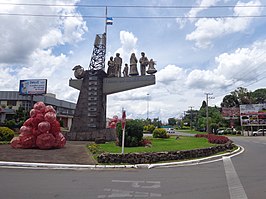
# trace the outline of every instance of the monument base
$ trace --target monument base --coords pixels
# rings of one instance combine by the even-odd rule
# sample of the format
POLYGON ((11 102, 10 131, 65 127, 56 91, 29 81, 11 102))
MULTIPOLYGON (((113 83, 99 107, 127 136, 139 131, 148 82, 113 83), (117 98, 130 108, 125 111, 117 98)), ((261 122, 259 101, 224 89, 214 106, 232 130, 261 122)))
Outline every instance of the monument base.
POLYGON ((115 141, 116 139, 116 130, 114 129, 96 129, 91 131, 85 132, 67 132, 65 135, 66 139, 70 141, 94 141, 98 139, 102 139, 106 141, 115 141))

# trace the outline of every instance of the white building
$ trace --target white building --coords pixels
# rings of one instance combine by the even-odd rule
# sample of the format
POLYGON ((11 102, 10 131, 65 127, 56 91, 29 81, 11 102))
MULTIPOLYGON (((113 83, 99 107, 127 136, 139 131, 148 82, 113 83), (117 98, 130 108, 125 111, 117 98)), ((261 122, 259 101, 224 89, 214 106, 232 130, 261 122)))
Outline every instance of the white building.
POLYGON ((51 105, 55 108, 58 120, 63 122, 63 126, 69 129, 70 129, 72 122, 76 105, 75 103, 69 102, 62 100, 56 99, 56 98, 55 94, 50 94, 50 93, 43 95, 36 95, 31 98, 31 96, 21 95, 16 91, 0 91, 0 123, 2 123, 11 116, 9 115, 15 114, 15 112, 19 107, 23 107, 26 111, 30 111, 32 107, 32 103, 37 103, 35 102, 41 101, 45 103, 47 105, 51 105))

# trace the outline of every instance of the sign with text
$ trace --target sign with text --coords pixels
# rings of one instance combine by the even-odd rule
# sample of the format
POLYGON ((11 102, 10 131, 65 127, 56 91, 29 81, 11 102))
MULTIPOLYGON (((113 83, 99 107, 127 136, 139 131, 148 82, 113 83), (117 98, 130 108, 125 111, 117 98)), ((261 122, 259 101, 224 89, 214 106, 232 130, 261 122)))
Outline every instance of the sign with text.
POLYGON ((47 90, 47 79, 30 79, 28 80, 20 80, 19 91, 20 94, 25 95, 35 95, 46 94, 47 90))
POLYGON ((244 126, 266 126, 266 104, 247 104, 245 105, 240 105, 240 115, 241 125, 244 126))
POLYGON ((222 110, 222 115, 224 119, 238 119, 240 115, 240 108, 236 107, 232 107, 228 108, 223 107, 222 110))

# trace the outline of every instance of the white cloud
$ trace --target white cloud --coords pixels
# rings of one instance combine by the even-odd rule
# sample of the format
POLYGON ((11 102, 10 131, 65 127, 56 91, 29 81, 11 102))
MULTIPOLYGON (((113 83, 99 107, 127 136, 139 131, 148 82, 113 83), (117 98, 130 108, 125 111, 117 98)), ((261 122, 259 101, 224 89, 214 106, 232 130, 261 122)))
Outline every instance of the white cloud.
POLYGON ((265 41, 256 42, 251 46, 248 48, 240 48, 236 49, 234 53, 228 54, 230 53, 224 53, 219 56, 215 58, 215 60, 217 64, 217 69, 214 71, 219 74, 223 74, 225 76, 229 79, 233 79, 235 81, 243 81, 241 82, 251 81, 255 80, 262 72, 264 67, 265 67, 266 61, 266 41, 264 40, 265 41))
POLYGON ((218 89, 225 88, 237 83, 245 83, 247 84, 259 78, 259 76, 263 74, 264 68, 266 64, 266 40, 262 41, 256 42, 248 48, 237 48, 234 52, 230 53, 224 53, 220 55, 215 58, 215 62, 216 66, 211 70, 201 70, 197 69, 190 72, 187 78, 187 85, 191 88, 208 89, 206 88, 218 89))
POLYGON ((185 17, 189 17, 187 19, 185 18, 177 18, 176 21, 179 26, 180 29, 183 29, 187 21, 193 22, 195 21, 198 14, 199 13, 207 9, 212 6, 216 5, 220 0, 202 0, 200 1, 198 0, 196 5, 194 9, 193 7, 186 15, 185 13, 185 17))
POLYGON ((120 53, 120 57, 122 57, 123 61, 123 63, 128 63, 129 65, 129 61, 131 53, 137 53, 136 46, 138 40, 136 36, 131 32, 126 31, 122 30, 121 32, 120 30, 120 39, 121 47, 115 51, 114 55, 110 55, 113 56, 115 56, 116 53, 120 53))
MULTIPOLYGON (((220 0, 203 0, 199 2, 197 6, 197 8, 192 8, 188 13, 186 16, 188 17, 192 17, 192 18, 197 16, 198 13, 207 9, 212 6, 216 5, 220 0)), ((194 19, 190 19, 193 21, 194 21, 194 19)))
POLYGON ((17 79, 12 75, 10 74, 14 73, 14 70, 10 67, 5 66, 7 65, 0 65, 0 90, 5 90, 3 91, 11 90, 17 87, 18 87, 19 82, 15 80, 17 79))
MULTIPOLYGON (((201 18, 195 23, 196 29, 191 33, 186 35, 186 40, 195 41, 195 45, 200 48, 206 48, 210 46, 213 39, 224 36, 230 34, 244 31, 249 27, 251 23, 254 18, 250 17, 236 17, 239 16, 247 16, 258 15, 262 12, 262 8, 258 7, 234 7, 234 14, 235 18, 201 18)), ((260 1, 251 1, 247 3, 243 3, 239 2, 235 5, 240 6, 244 6, 261 5, 260 1)))
POLYGON ((157 81, 163 84, 169 85, 170 84, 175 81, 178 81, 183 79, 184 77, 184 73, 183 69, 174 65, 167 65, 166 67, 159 71, 158 72, 156 75, 157 77, 157 81))
POLYGON ((22 67, 18 72, 18 76, 25 79, 26 78, 30 78, 34 77, 39 78, 43 77, 44 78, 48 78, 52 76, 57 72, 59 72, 62 66, 66 65, 67 61, 66 55, 62 54, 58 56, 53 55, 51 49, 46 50, 36 49, 32 54, 30 57, 30 60, 27 66, 22 67))
MULTIPOLYGON (((10 4, 3 7, 3 9, 1 4, 1 11, 8 13, 20 13, 46 15, 52 15, 61 14, 78 16, 76 17, 63 17, 59 18, 55 17, 44 17, 22 16, 1 16, 0 27, 1 30, 0 35, 1 50, 0 48, 0 59, 2 63, 18 63, 22 64, 27 62, 33 52, 38 48, 47 48, 68 43, 73 44, 80 41, 85 32, 88 30, 85 22, 77 11, 75 7, 56 7, 42 6, 44 7, 36 6, 19 6, 10 4)), ((74 3, 78 2, 74 0, 66 2, 62 1, 46 1, 46 4, 59 4, 61 5, 74 3)), ((13 3, 25 3, 22 1, 13 1, 13 3)))
POLYGON ((208 70, 200 70, 196 69, 189 73, 188 77, 187 78, 187 84, 190 88, 203 89, 203 90, 207 88, 210 89, 215 89, 223 87, 230 85, 230 81, 226 79, 223 75, 217 74, 215 72, 208 70))

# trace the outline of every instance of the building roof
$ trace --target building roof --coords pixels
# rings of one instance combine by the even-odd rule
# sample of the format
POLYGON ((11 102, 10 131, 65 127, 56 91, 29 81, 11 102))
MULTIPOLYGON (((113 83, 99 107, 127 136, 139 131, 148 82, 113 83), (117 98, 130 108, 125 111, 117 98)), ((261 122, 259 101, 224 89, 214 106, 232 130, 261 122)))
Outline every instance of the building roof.
MULTIPOLYGON (((43 101, 46 104, 52 105, 54 106, 66 108, 70 109, 74 109, 76 108, 76 104, 71 102, 66 101, 57 99, 51 95, 34 95, 33 98, 33 102, 43 101)), ((31 101, 31 96, 27 95, 20 95, 18 91, 0 91, 0 101, 14 100, 21 101, 31 101)))

